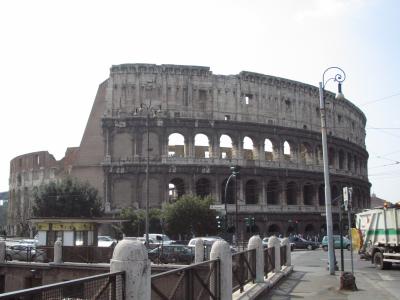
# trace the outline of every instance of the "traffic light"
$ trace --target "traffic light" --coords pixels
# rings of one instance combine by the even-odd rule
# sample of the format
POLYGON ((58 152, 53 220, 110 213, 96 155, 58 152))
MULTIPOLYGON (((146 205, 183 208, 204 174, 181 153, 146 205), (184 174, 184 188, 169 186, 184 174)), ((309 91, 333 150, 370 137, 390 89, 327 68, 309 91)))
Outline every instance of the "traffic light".
POLYGON ((243 219, 245 220, 245 224, 246 226, 250 226, 250 218, 246 217, 243 219))
POLYGON ((224 228, 225 220, 224 216, 216 216, 217 226, 217 228, 222 230, 224 228))
POLYGON ((255 225, 255 218, 254 217, 250 217, 250 225, 253 226, 255 225))

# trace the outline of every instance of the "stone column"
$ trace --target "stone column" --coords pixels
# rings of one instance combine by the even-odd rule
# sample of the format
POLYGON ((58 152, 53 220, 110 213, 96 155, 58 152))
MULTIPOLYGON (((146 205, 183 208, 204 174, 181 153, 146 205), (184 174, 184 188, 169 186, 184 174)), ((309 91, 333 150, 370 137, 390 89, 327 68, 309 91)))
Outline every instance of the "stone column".
POLYGON ((232 300, 232 256, 229 245, 226 241, 216 241, 213 245, 210 254, 210 260, 220 259, 220 289, 221 293, 220 294, 221 300, 232 300))
POLYGON ((60 238, 58 238, 56 242, 54 244, 54 263, 57 264, 61 264, 62 262, 62 242, 60 238))
POLYGON ((114 272, 125 271, 125 299, 136 300, 151 300, 151 272, 150 261, 148 258, 147 250, 143 244, 136 240, 132 240, 124 239, 118 243, 114 250, 112 258, 110 262, 110 272, 114 272))
POLYGON ((248 250, 255 249, 256 249, 256 282, 259 283, 263 283, 264 281, 264 260, 263 247, 261 238, 257 235, 258 236, 252 236, 249 241, 248 244, 248 250))
POLYGON ((5 241, 0 241, 0 263, 4 263, 5 262, 6 252, 6 245, 5 241))
POLYGON ((196 240, 195 247, 195 263, 199 263, 204 261, 204 243, 202 239, 200 238, 196 240))
POLYGON ((291 264, 291 250, 290 243, 288 238, 284 238, 281 242, 282 247, 283 246, 286 246, 286 266, 290 266, 291 264))
POLYGON ((280 256, 280 247, 281 243, 279 239, 275 236, 273 236, 269 238, 268 243, 268 248, 274 248, 275 254, 275 267, 274 272, 276 273, 280 272, 281 268, 280 261, 281 263, 280 256))

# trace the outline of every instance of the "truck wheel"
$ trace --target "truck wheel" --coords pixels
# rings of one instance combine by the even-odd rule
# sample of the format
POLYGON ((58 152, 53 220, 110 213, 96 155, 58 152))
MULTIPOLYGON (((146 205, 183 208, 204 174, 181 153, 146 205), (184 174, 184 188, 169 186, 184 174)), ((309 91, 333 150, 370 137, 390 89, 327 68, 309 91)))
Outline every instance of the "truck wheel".
POLYGON ((308 250, 313 250, 313 247, 310 243, 307 247, 308 250))
POLYGON ((328 246, 324 246, 322 247, 324 251, 328 251, 328 246))
POLYGON ((377 269, 381 270, 385 269, 385 265, 383 261, 383 255, 382 253, 378 251, 379 252, 375 252, 373 259, 374 264, 377 269))

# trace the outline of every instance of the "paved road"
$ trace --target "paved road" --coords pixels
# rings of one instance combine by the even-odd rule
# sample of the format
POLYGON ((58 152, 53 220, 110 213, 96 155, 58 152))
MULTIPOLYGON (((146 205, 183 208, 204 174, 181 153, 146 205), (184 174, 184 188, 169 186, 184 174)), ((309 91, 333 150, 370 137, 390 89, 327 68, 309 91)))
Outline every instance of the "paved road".
MULTIPOLYGON (((262 294, 258 299, 270 299, 274 300, 289 299, 360 299, 364 300, 371 299, 377 300, 384 299, 400 299, 400 266, 396 265, 390 270, 378 270, 368 261, 360 260, 357 254, 354 254, 354 270, 358 291, 343 291, 339 290, 340 282, 340 271, 336 272, 335 276, 329 274, 327 268, 327 252, 320 249, 312 251, 294 251, 292 254, 292 263, 295 267, 293 273, 286 278, 283 278, 278 285, 271 290, 262 294)), ((351 271, 350 252, 346 250, 344 252, 344 259, 345 271, 351 271)), ((336 249, 336 255, 339 267, 340 269, 340 251, 336 249)))

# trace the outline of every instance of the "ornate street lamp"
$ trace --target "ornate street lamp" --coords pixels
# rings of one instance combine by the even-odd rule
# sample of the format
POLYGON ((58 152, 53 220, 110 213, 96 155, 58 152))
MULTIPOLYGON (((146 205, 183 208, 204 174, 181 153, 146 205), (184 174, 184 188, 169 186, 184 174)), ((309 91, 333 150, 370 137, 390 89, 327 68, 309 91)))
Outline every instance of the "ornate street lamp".
POLYGON ((145 113, 146 115, 146 135, 147 139, 146 172, 146 188, 145 223, 145 230, 146 246, 149 247, 149 154, 150 150, 149 148, 150 144, 149 139, 149 121, 150 117, 156 117, 161 111, 161 104, 155 107, 151 105, 151 100, 147 106, 147 104, 141 103, 139 108, 136 109, 136 114, 140 114, 145 113))
POLYGON ((324 175, 325 193, 326 222, 327 226, 328 248, 329 270, 330 274, 333 275, 335 274, 335 256, 333 240, 333 227, 332 222, 331 199, 331 195, 329 173, 329 163, 328 158, 327 139, 326 118, 325 103, 324 90, 327 83, 332 80, 338 83, 338 92, 336 96, 336 100, 343 100, 344 98, 341 89, 341 83, 345 80, 346 76, 345 72, 341 68, 337 67, 330 67, 325 70, 322 77, 322 82, 319 83, 320 108, 321 122, 321 126, 323 158, 324 175), (325 75, 328 71, 332 71, 336 74, 332 77, 325 79, 325 75))
POLYGON ((238 211, 237 202, 236 179, 240 172, 241 167, 239 166, 232 166, 230 167, 231 173, 227 180, 225 187, 225 191, 224 195, 225 201, 225 226, 224 230, 226 235, 227 233, 228 214, 227 207, 227 192, 229 183, 231 179, 231 178, 235 177, 235 192, 234 196, 235 200, 235 208, 236 206, 235 213, 235 226, 236 240, 238 237, 238 216, 237 218, 238 211))

